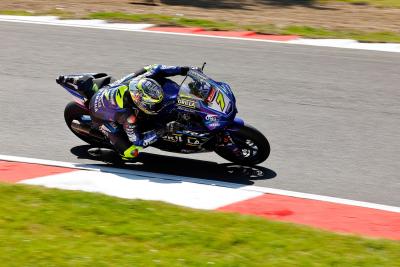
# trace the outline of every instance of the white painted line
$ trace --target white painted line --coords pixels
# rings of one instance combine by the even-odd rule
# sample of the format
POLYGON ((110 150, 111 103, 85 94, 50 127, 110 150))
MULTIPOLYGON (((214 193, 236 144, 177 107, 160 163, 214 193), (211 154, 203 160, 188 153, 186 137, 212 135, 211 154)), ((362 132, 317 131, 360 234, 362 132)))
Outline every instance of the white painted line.
POLYGON ((46 160, 22 157, 4 155, 0 155, 0 160, 20 162, 30 163, 54 166, 71 168, 99 172, 104 172, 119 175, 127 175, 136 177, 136 179, 155 179, 177 181, 199 184, 217 187, 222 187, 244 191, 259 193, 275 194, 301 198, 328 202, 363 207, 400 213, 400 207, 379 204, 332 197, 305 193, 272 188, 253 186, 247 186, 233 183, 210 180, 164 174, 131 170, 108 167, 101 167, 85 164, 72 163, 46 160))
POLYGON ((232 188, 243 188, 244 185, 226 182, 216 181, 211 180, 194 178, 182 176, 149 172, 118 168, 101 166, 86 164, 72 163, 31 158, 4 155, 0 155, 0 160, 38 164, 45 165, 77 169, 90 171, 111 173, 123 175, 134 175, 140 178, 154 178, 166 180, 180 181, 184 181, 215 186, 218 186, 232 188))
POLYGON ((148 28, 154 26, 153 24, 147 24, 139 23, 135 24, 121 23, 108 23, 103 20, 60 20, 56 17, 52 16, 16 16, 0 15, 0 21, 11 22, 23 23, 34 24, 46 25, 57 26, 74 27, 87 28, 102 29, 111 30, 132 31, 136 31, 148 28))
POLYGON ((170 180, 151 178, 151 179, 140 177, 134 174, 119 174, 100 172, 86 171, 82 171, 71 172, 30 179, 21 181, 20 183, 34 185, 41 185, 46 187, 73 190, 78 190, 90 192, 96 192, 118 197, 130 199, 140 199, 147 200, 162 201, 191 208, 213 210, 223 206, 238 202, 259 196, 264 194, 259 192, 240 190, 224 187, 201 184, 178 180, 170 180))
POLYGON ((368 50, 388 52, 400 52, 400 44, 394 43, 361 43, 354 40, 348 39, 299 39, 288 41, 288 43, 294 44, 298 44, 316 46, 332 47, 341 48, 355 49, 364 50, 368 50))
POLYGON ((394 43, 361 43, 354 40, 342 39, 300 39, 288 41, 280 41, 234 37, 209 35, 199 34, 151 31, 145 29, 154 26, 153 24, 136 24, 114 23, 108 23, 102 20, 60 20, 56 17, 52 16, 18 16, 0 15, 0 21, 11 22, 36 24, 56 26, 74 27, 100 29, 126 31, 148 33, 174 35, 196 37, 226 39, 246 41, 274 43, 294 45, 298 45, 317 46, 364 50, 387 52, 400 52, 400 44, 394 43))

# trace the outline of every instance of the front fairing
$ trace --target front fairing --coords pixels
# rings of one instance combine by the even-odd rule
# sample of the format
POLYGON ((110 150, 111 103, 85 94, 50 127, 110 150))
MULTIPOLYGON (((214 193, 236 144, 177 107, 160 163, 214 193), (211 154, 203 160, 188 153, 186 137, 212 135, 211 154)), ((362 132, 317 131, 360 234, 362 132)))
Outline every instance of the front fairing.
POLYGON ((201 72, 196 70, 190 70, 185 80, 181 85, 178 95, 177 104, 178 109, 188 112, 194 112, 200 115, 207 129, 211 131, 220 129, 230 125, 233 121, 237 113, 236 104, 236 100, 229 85, 219 82, 213 80, 201 72))

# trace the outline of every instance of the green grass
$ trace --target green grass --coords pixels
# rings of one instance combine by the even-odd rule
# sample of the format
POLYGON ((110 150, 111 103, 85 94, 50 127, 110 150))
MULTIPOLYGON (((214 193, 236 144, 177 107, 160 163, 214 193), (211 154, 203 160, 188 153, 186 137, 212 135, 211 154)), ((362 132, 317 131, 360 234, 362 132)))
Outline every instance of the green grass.
POLYGON ((363 266, 400 267, 400 242, 368 239, 329 233, 284 223, 273 222, 250 216, 193 210, 156 202, 126 200, 95 194, 80 192, 55 190, 19 185, 10 185, 0 184, 0 266, 235 266, 272 266, 287 267, 298 266, 363 266))
POLYGON ((0 10, 0 14, 2 15, 6 15, 25 16, 42 16, 49 15, 58 16, 61 18, 71 18, 73 17, 73 13, 67 11, 56 9, 51 9, 53 10, 43 11, 35 11, 15 10, 0 10))
MULTIPOLYGON (((364 42, 387 42, 400 43, 400 34, 395 32, 364 32, 355 30, 339 29, 330 29, 296 25, 280 28, 274 25, 268 24, 247 25, 226 21, 216 21, 201 19, 163 15, 159 14, 132 14, 117 12, 97 12, 86 15, 84 18, 89 19, 101 19, 109 21, 128 22, 143 22, 155 24, 163 26, 198 27, 210 30, 245 30, 268 34, 285 34, 298 35, 307 38, 326 38, 353 39, 364 42)), ((64 18, 74 18, 74 15, 68 12, 57 10, 52 10, 45 12, 35 13, 24 11, 18 11, 6 10, 0 12, 0 14, 17 15, 55 15, 64 18)))
POLYGON ((110 12, 101 13, 93 13, 88 16, 88 18, 115 21, 142 22, 146 22, 161 25, 192 27, 201 27, 206 29, 219 30, 247 30, 269 34, 288 34, 299 35, 306 38, 336 38, 353 39, 365 42, 400 42, 400 34, 392 32, 366 32, 346 30, 335 30, 296 25, 282 28, 279 28, 273 25, 243 25, 231 22, 223 22, 199 19, 194 19, 182 17, 177 17, 155 14, 130 14, 110 12))
POLYGON ((100 19, 112 21, 142 22, 154 23, 160 25, 177 26, 196 27, 200 27, 208 29, 214 29, 227 30, 235 28, 235 24, 230 22, 216 21, 201 19, 171 16, 166 15, 154 14, 131 14, 116 12, 97 12, 89 15, 88 18, 95 19, 100 19))
POLYGON ((31 16, 36 15, 32 12, 30 12, 23 10, 0 10, 0 14, 3 15, 7 15, 24 16, 31 16))
POLYGON ((305 26, 288 26, 290 27, 283 28, 281 32, 284 34, 292 34, 299 35, 304 37, 313 38, 330 38, 349 39, 353 39, 364 42, 389 42, 400 43, 400 34, 392 32, 367 32, 344 30, 332 30, 321 28, 317 28, 305 26))

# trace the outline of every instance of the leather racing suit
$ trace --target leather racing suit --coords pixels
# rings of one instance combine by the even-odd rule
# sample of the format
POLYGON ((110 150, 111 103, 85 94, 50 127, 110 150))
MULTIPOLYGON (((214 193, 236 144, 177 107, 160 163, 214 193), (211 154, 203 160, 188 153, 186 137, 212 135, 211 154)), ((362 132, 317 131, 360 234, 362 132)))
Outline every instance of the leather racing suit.
POLYGON ((186 75, 190 67, 169 66, 161 65, 151 65, 143 68, 138 71, 128 75, 119 80, 99 89, 91 98, 89 108, 92 117, 94 121, 99 127, 100 131, 107 137, 123 159, 130 159, 136 157, 139 151, 157 141, 160 134, 156 129, 143 133, 138 130, 137 123, 138 116, 141 111, 134 103, 129 91, 129 86, 133 86, 143 78, 150 78, 157 81, 163 78, 178 75, 186 75))

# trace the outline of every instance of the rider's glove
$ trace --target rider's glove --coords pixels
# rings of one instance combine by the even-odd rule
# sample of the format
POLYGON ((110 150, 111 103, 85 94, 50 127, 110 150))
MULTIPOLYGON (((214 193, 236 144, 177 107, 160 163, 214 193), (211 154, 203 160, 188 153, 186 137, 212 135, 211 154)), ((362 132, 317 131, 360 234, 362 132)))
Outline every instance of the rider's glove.
POLYGON ((181 75, 187 75, 188 71, 191 70, 195 70, 202 71, 201 68, 195 67, 183 66, 185 67, 181 67, 181 75))
POLYGON ((181 75, 187 75, 188 70, 189 72, 190 67, 186 66, 182 67, 181 68, 181 75))

